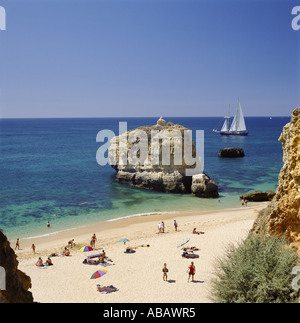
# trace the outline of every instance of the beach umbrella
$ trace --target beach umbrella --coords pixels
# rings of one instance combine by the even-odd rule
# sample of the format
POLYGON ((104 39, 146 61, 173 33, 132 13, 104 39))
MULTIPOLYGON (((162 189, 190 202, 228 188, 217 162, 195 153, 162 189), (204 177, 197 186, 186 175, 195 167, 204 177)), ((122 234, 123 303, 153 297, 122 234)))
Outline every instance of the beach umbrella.
POLYGON ((86 252, 93 251, 93 248, 92 248, 88 246, 85 246, 81 248, 80 251, 82 252, 86 252))
POLYGON ((105 270, 99 270, 97 271, 92 275, 90 279, 96 279, 101 277, 107 273, 107 271, 105 270))
POLYGON ((188 238, 186 238, 182 240, 177 244, 177 248, 178 248, 182 246, 188 242, 189 242, 190 239, 188 238))
POLYGON ((125 246, 126 241, 127 242, 129 242, 129 240, 125 238, 121 239, 117 242, 123 242, 125 246))

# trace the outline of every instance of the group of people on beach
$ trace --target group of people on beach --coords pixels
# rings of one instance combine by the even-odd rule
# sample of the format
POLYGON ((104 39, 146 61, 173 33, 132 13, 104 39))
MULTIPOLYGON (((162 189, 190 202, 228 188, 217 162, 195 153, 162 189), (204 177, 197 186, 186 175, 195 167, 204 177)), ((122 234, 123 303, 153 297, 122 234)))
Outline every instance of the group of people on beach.
MULTIPOLYGON (((195 267, 194 262, 191 262, 191 265, 189 266, 187 271, 188 275, 188 283, 192 277, 192 282, 196 281, 194 279, 194 277, 196 272, 196 268, 195 267)), ((168 273, 169 271, 167 267, 167 264, 165 263, 162 270, 163 274, 163 281, 168 281, 168 273)))
POLYGON ((41 267, 48 266, 52 266, 53 264, 50 257, 49 256, 45 263, 43 263, 43 261, 41 257, 39 257, 37 263, 36 261, 36 266, 41 267))
MULTIPOLYGON (((164 233, 165 231, 165 225, 163 221, 159 223, 158 224, 158 233, 164 233)), ((176 220, 174 220, 174 228, 176 232, 178 228, 178 224, 176 220)))
POLYGON ((165 225, 163 221, 161 222, 159 222, 158 225, 158 233, 164 233, 165 231, 165 225))
MULTIPOLYGON (((20 242, 19 238, 17 238, 15 248, 15 250, 20 250, 20 242)), ((34 254, 35 254, 35 250, 36 248, 34 244, 32 244, 31 248, 34 254)))

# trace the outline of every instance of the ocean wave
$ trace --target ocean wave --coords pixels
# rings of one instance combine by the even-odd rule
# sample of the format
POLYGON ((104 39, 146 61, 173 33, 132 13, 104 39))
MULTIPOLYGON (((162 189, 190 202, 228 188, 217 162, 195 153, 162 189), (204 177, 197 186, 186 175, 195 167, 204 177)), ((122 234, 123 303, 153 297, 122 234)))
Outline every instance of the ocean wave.
POLYGON ((56 235, 62 232, 64 232, 73 230, 83 227, 81 226, 82 227, 77 227, 65 229, 59 231, 51 232, 39 235, 33 236, 22 238, 22 240, 27 240, 41 238, 53 235, 56 235))
POLYGON ((180 212, 172 211, 168 211, 170 212, 154 212, 140 213, 129 215, 112 219, 105 221, 108 222, 112 222, 120 220, 134 217, 145 216, 155 215, 164 214, 175 214, 180 212))

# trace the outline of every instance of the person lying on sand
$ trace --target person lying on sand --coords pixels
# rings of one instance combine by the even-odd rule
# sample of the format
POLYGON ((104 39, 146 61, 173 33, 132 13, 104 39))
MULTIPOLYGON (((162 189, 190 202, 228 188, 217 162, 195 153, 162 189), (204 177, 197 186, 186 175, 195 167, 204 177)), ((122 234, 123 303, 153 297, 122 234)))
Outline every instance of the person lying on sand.
POLYGON ((197 235, 201 234, 204 234, 204 232, 198 231, 196 231, 196 228, 194 228, 192 233, 195 234, 199 234, 197 235))
POLYGON ((102 262, 98 259, 99 260, 87 259, 87 263, 95 265, 99 264, 99 262, 102 262))
POLYGON ((143 245, 133 246, 128 246, 128 248, 133 249, 137 249, 141 247, 150 247, 150 245, 148 244, 141 244, 143 245))
POLYGON ((200 249, 194 246, 191 247, 185 247, 181 248, 181 250, 188 251, 197 251, 200 249))

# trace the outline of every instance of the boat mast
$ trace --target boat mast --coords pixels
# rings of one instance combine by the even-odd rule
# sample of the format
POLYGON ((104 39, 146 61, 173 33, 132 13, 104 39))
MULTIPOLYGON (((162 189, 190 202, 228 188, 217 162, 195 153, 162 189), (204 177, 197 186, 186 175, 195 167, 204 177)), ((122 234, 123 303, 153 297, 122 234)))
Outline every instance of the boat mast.
POLYGON ((238 98, 237 105, 236 120, 236 131, 238 131, 239 127, 240 112, 239 111, 239 96, 238 98))

